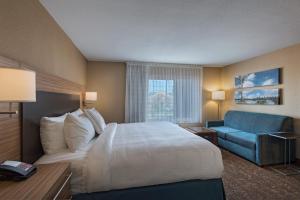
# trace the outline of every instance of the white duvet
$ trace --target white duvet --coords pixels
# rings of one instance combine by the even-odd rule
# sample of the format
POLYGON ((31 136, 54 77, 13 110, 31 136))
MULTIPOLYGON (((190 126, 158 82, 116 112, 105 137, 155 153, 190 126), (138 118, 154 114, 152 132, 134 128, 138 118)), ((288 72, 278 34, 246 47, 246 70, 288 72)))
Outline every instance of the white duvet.
POLYGON ((210 179, 221 178, 223 170, 223 165, 221 153, 217 147, 206 140, 194 135, 172 123, 164 122, 155 122, 151 123, 115 124, 109 124, 103 133, 97 139, 87 154, 85 171, 86 179, 85 183, 87 192, 93 192, 144 186, 177 182, 188 180, 197 179, 205 180, 210 179))

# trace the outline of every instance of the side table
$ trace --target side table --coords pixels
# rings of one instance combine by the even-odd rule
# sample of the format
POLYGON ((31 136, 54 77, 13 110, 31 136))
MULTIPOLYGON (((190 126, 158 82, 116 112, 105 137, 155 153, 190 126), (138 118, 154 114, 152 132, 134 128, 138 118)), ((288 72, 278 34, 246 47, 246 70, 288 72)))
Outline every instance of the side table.
POLYGON ((211 141, 211 142, 217 146, 218 144, 218 140, 216 131, 214 131, 214 130, 203 127, 189 127, 185 129, 192 133, 196 135, 200 136, 211 141))
POLYGON ((295 140, 300 137, 299 135, 292 132, 273 132, 275 133, 270 133, 268 134, 269 136, 278 138, 284 140, 284 166, 274 167, 272 167, 273 170, 279 173, 287 176, 291 175, 295 175, 300 174, 300 170, 298 167, 291 165, 291 141, 294 140, 295 140), (288 145, 288 165, 287 162, 287 143, 288 145))

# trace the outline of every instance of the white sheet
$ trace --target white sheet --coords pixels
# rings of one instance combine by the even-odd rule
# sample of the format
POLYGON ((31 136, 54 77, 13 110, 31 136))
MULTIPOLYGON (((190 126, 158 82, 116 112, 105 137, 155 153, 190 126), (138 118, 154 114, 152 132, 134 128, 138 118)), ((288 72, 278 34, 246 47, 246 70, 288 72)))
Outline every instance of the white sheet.
POLYGON ((102 135, 100 135, 88 154, 86 171, 87 177, 87 192, 105 191, 109 190, 160 184, 176 182, 194 179, 201 179, 203 180, 217 178, 221 178, 223 171, 223 164, 220 150, 214 145, 206 140, 190 133, 174 124, 166 122, 155 122, 151 123, 115 124, 109 124, 102 135))
POLYGON ((166 122, 153 122, 151 123, 115 124, 109 124, 105 130, 99 137, 92 140, 85 148, 73 153, 69 150, 54 154, 42 156, 35 164, 43 164, 66 161, 71 163, 71 169, 73 174, 71 180, 72 194, 91 192, 102 191, 168 183, 176 182, 194 179, 205 179, 220 178, 224 169, 220 150, 215 146, 209 142, 173 124, 166 122))
POLYGON ((72 173, 71 182, 71 190, 73 194, 79 193, 83 193, 87 191, 86 186, 86 169, 85 171, 86 165, 86 160, 89 149, 91 148, 97 139, 98 138, 94 138, 85 148, 83 148, 76 152, 71 152, 71 151, 67 149, 55 154, 46 154, 42 156, 39 160, 34 163, 37 164, 46 164, 60 162, 67 162, 71 163, 71 169, 72 173))

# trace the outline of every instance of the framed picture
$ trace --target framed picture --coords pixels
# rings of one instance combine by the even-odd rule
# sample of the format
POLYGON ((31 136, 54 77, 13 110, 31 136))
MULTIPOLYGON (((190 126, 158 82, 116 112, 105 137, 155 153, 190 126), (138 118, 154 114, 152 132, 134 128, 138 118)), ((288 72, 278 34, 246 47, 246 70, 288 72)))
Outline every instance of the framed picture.
POLYGON ((252 73, 242 76, 236 76, 235 79, 235 88, 249 88, 256 87, 273 86, 281 84, 281 68, 275 68, 277 69, 273 69, 259 72, 252 73))
POLYGON ((238 104, 259 105, 280 105, 281 103, 281 89, 275 88, 277 89, 256 89, 240 91, 236 91, 235 94, 235 102, 238 104))
POLYGON ((235 88, 242 88, 242 76, 236 76, 235 79, 235 88))
POLYGON ((242 104, 242 98, 243 100, 242 95, 242 91, 235 91, 235 97, 234 95, 235 99, 235 102, 238 104, 242 104))

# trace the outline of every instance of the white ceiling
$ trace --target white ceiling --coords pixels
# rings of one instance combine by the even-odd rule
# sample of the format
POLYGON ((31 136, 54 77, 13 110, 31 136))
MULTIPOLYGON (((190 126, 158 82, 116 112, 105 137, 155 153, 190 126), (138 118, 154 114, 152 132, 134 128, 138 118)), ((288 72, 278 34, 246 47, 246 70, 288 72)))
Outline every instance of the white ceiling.
POLYGON ((183 63, 220 65, 233 63, 262 54, 300 42, 300 0, 41 0, 41 2, 88 60, 131 61, 163 62, 170 63, 183 63))

